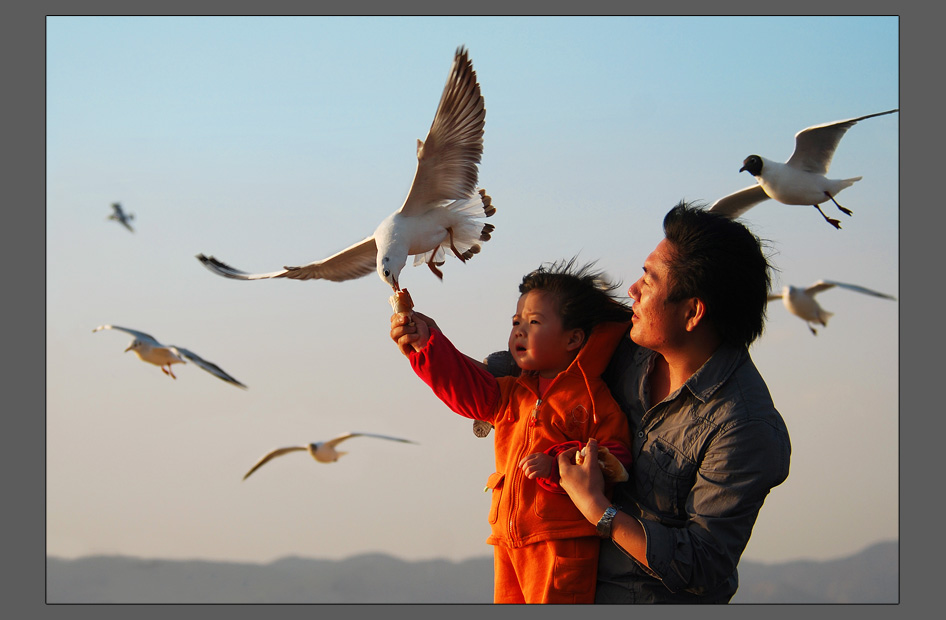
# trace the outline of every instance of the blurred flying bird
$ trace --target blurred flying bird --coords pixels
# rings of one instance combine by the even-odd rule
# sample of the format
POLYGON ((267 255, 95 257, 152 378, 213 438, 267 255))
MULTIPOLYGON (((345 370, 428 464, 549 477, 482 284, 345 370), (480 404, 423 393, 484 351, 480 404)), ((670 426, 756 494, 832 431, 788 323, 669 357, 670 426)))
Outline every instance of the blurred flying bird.
POLYGON ((782 294, 771 294, 767 297, 769 301, 781 299, 786 307, 790 312, 806 321, 811 332, 817 336, 817 331, 812 324, 819 324, 826 327, 828 318, 834 314, 824 310, 813 297, 817 294, 837 286, 864 294, 887 299, 896 300, 893 296, 875 291, 861 286, 828 280, 820 280, 804 289, 791 286, 784 286, 782 294))
POLYGON ((250 475, 264 464, 274 458, 291 452, 302 451, 308 451, 312 458, 321 463, 328 463, 337 461, 339 457, 348 453, 344 451, 338 451, 334 448, 341 442, 354 437, 372 437, 406 443, 417 443, 410 440, 369 433, 349 432, 324 442, 311 443, 304 446, 294 446, 275 449, 264 456, 244 475, 243 480, 247 479, 250 475))
POLYGON ((304 265, 267 273, 251 274, 235 269, 211 256, 197 255, 198 260, 216 274, 234 279, 249 280, 273 278, 347 280, 363 277, 374 270, 395 291, 400 290, 399 276, 409 256, 414 256, 414 266, 425 263, 438 278, 444 277, 439 267, 444 264, 447 250, 464 262, 481 250, 481 243, 489 240, 494 226, 477 220, 492 216, 496 211, 484 189, 477 190, 478 166, 482 156, 485 119, 484 101, 467 51, 461 46, 457 51, 436 114, 425 141, 417 141, 417 165, 414 181, 401 208, 383 220, 371 236, 330 257, 304 265))
POLYGON ((784 163, 776 162, 757 155, 748 155, 739 171, 747 171, 755 177, 758 184, 718 199, 709 209, 732 218, 738 217, 755 205, 769 198, 787 205, 812 205, 819 211, 826 221, 837 229, 841 228, 839 219, 827 217, 821 209, 820 204, 829 200, 835 204, 839 210, 850 216, 852 211, 839 205, 834 198, 838 193, 862 178, 861 176, 838 180, 828 179, 826 175, 836 148, 846 131, 859 121, 877 116, 898 112, 898 108, 888 111, 806 128, 795 135, 795 148, 790 158, 784 163))
POLYGON ((131 329, 112 325, 102 325, 92 329, 93 333, 102 330, 111 329, 120 330, 133 335, 134 339, 124 352, 133 351, 140 360, 159 366, 163 372, 172 378, 177 379, 170 366, 177 363, 184 364, 185 359, 191 361, 208 372, 227 382, 247 390, 247 386, 235 379, 215 364, 204 359, 187 349, 173 345, 163 345, 154 338, 146 333, 131 329))
POLYGON ((117 221, 126 227, 130 232, 135 232, 129 222, 134 219, 134 214, 130 213, 126 214, 123 210, 120 203, 116 202, 112 204, 113 213, 109 215, 107 219, 117 221))

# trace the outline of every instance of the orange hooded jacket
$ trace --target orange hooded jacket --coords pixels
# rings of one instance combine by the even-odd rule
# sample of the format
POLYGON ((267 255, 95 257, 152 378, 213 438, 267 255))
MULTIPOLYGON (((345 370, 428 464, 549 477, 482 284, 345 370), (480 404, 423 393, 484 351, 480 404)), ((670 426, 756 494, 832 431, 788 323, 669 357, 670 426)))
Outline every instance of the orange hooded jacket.
MULTIPOLYGON (((494 447, 497 471, 489 476, 487 487, 493 490, 489 519, 492 534, 487 539, 488 544, 518 547, 546 540, 595 536, 595 525, 588 522, 566 494, 549 491, 524 475, 518 464, 524 456, 537 452, 557 453, 556 446, 576 439, 583 444, 593 436, 628 467, 630 463, 628 420, 600 377, 622 337, 629 331, 630 322, 600 324, 593 329, 590 337, 568 368, 553 379, 542 399, 538 398, 538 375, 526 371, 517 377, 495 377, 458 351, 442 333, 433 328, 426 348, 408 355, 413 369, 453 411, 465 417, 488 421, 495 427, 494 447)), ((543 486, 554 486, 558 471, 543 486)))

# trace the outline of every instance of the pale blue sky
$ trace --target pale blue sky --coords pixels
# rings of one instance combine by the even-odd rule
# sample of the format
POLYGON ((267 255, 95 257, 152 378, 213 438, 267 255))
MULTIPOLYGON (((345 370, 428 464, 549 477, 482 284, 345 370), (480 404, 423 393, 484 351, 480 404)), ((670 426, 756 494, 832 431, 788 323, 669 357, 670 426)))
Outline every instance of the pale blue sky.
MULTIPOLYGON (((710 201, 755 182, 738 168, 750 152, 784 161, 803 127, 899 107, 897 18, 145 18, 57 17, 47 19, 46 336, 46 553, 68 557, 90 553, 264 561, 290 554, 337 558, 374 550, 410 558, 488 555, 485 480, 493 470, 492 441, 474 438, 469 422, 450 413, 428 391, 388 339, 389 291, 375 275, 354 282, 230 281, 210 274, 193 256, 203 251, 251 272, 320 259, 370 234, 381 218, 401 205, 415 169, 415 141, 426 135, 457 45, 468 46, 488 111, 480 179, 498 207, 493 238, 467 265, 448 259, 441 284, 425 269, 406 268, 401 281, 462 350, 478 358, 504 346, 521 276, 542 262, 580 254, 629 286, 660 237, 660 218, 680 198, 710 201), (104 322, 136 328, 211 359, 250 387, 240 391, 191 366, 177 367, 175 381, 123 351, 130 337, 91 329, 104 322), (244 471, 271 448, 329 438, 348 429, 410 437, 418 446, 355 439, 340 462, 321 466, 304 454, 285 456, 241 482, 244 471), (106 219, 114 200, 136 215, 134 235, 106 219)), ((835 290, 818 297, 835 316, 817 337, 779 304, 772 305, 766 334, 751 351, 792 434, 792 475, 768 498, 744 557, 761 561, 837 557, 898 536, 898 303, 835 290)), ((865 177, 838 198, 855 213, 835 231, 810 207, 787 207, 768 200, 744 218, 775 250, 776 288, 828 279, 851 282, 899 296, 899 114, 870 119, 852 127, 837 149, 829 177, 865 177)))

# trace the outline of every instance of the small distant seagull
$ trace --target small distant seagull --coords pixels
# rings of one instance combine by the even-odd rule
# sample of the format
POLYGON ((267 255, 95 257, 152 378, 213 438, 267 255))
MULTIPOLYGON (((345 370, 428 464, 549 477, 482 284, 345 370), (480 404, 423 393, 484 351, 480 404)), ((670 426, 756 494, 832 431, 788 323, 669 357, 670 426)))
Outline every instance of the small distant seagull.
POLYGON ((841 229, 840 220, 826 216, 819 205, 830 199, 844 214, 852 215, 852 211, 838 204, 834 197, 840 192, 862 178, 861 176, 838 180, 829 179, 825 177, 838 144, 846 131, 859 121, 877 116, 895 113, 898 109, 810 127, 798 132, 795 137, 795 148, 791 157, 784 163, 775 162, 758 155, 748 155, 739 171, 747 171, 755 177, 758 184, 726 196, 716 201, 708 210, 719 212, 732 218, 738 217, 755 205, 769 198, 787 205, 812 205, 819 211, 826 221, 837 229, 841 229))
POLYGON ((817 336, 817 332, 813 324, 818 324, 826 327, 828 318, 834 314, 824 310, 813 297, 817 294, 837 286, 864 294, 887 299, 896 300, 893 296, 875 291, 861 286, 828 280, 820 280, 804 289, 791 286, 784 286, 782 294, 771 294, 767 297, 769 301, 781 299, 786 307, 790 312, 806 321, 811 332, 817 336))
POLYGON ((317 462, 324 463, 336 462, 346 451, 338 451, 334 448, 341 442, 354 437, 372 437, 406 443, 417 443, 410 440, 369 433, 349 432, 324 442, 317 442, 302 446, 295 446, 280 448, 272 451, 264 456, 244 475, 243 480, 247 479, 250 475, 264 464, 274 458, 291 452, 302 451, 307 451, 317 462))
POLYGON ((102 330, 111 329, 120 330, 133 335, 134 339, 124 352, 133 351, 140 360, 159 366, 164 373, 172 378, 177 379, 170 366, 177 363, 184 364, 185 358, 210 373, 227 382, 242 388, 247 389, 245 385, 228 374, 215 364, 204 359, 187 349, 173 345, 163 345, 154 338, 146 333, 131 329, 112 325, 102 325, 92 329, 93 333, 102 330))
POLYGON ((400 209, 382 221, 371 236, 326 259, 269 273, 250 274, 233 268, 211 256, 196 256, 211 271, 225 277, 244 280, 280 278, 344 281, 362 277, 374 271, 395 291, 400 291, 399 276, 409 256, 414 256, 414 266, 425 263, 438 278, 444 278, 439 268, 444 264, 447 250, 464 263, 481 250, 481 243, 489 240, 495 226, 477 220, 495 214, 495 209, 484 189, 477 190, 478 164, 482 157, 485 120, 485 108, 479 85, 466 49, 461 46, 457 52, 436 113, 425 142, 417 141, 417 167, 412 185, 407 197, 400 209))
POLYGON ((129 222, 134 219, 134 214, 130 213, 126 214, 123 210, 120 203, 116 202, 112 204, 113 213, 109 215, 107 219, 117 221, 126 227, 129 231, 134 232, 134 230, 129 222))

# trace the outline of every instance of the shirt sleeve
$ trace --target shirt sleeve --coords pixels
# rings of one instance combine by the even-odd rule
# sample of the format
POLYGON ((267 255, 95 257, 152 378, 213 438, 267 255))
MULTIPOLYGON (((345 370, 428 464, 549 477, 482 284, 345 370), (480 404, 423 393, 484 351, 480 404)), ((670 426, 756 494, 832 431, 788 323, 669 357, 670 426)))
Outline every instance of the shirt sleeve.
POLYGON ((754 524, 767 494, 787 477, 789 454, 787 442, 777 429, 762 420, 748 420, 722 430, 711 443, 695 475, 695 480, 685 500, 686 521, 679 524, 667 524, 641 514, 639 519, 646 533, 647 560, 651 570, 672 593, 682 590, 697 594, 713 591, 731 577, 748 542, 754 524))
POLYGON ((412 351, 409 355, 409 360, 414 371, 452 411, 464 417, 491 422, 500 403, 500 390, 498 381, 492 374, 476 364, 456 348, 443 333, 436 329, 431 329, 430 336, 426 346, 420 351, 412 351))

